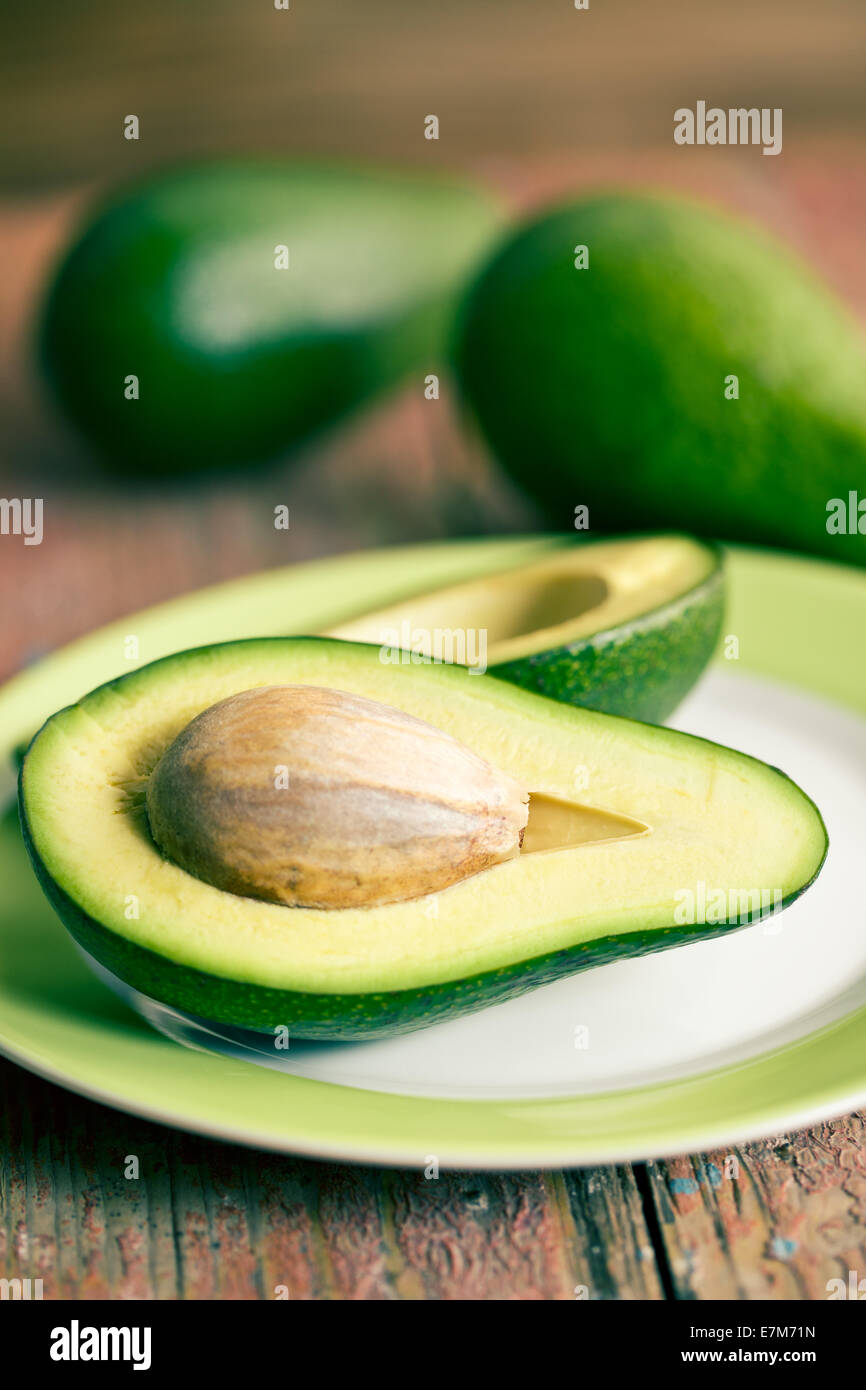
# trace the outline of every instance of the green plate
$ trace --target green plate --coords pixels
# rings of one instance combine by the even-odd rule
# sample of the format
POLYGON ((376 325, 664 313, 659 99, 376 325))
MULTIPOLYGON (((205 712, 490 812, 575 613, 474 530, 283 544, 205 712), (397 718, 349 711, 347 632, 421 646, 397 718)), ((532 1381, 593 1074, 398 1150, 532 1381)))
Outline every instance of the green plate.
MULTIPOLYGON (((0 1050, 23 1066, 85 1096, 166 1124, 268 1149, 352 1160, 423 1166, 434 1156, 443 1167, 521 1168, 615 1161, 711 1147, 807 1124, 866 1104, 866 1007, 854 1007, 834 1021, 787 1044, 697 1075, 630 1088, 534 1099, 443 1099, 367 1090, 312 1080, 182 1048, 153 1031, 91 975, 45 902, 26 861, 12 812, 0 823, 0 1050)), ((537 553, 552 542, 536 539, 417 547, 324 561, 225 585, 135 616, 70 646, 22 673, 0 693, 0 741, 9 759, 46 715, 101 681, 127 669, 125 639, 137 638, 139 662, 215 639, 317 629, 343 615, 347 590, 360 609, 381 603, 403 582, 408 588, 442 584, 537 553)), ((739 661, 725 663, 725 675, 771 677, 866 714, 866 573, 753 550, 730 554, 730 606, 724 630, 739 639, 739 661)))

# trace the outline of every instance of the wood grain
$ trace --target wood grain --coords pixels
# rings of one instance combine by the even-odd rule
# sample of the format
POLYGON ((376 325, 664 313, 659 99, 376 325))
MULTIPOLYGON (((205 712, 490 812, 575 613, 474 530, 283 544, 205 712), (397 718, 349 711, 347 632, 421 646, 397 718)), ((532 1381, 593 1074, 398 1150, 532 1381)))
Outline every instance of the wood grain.
POLYGON ((829 1280, 842 1279, 848 1288, 850 1270, 866 1276, 866 1126, 862 1114, 838 1119, 805 1132, 759 1143, 742 1150, 678 1159, 667 1164, 649 1164, 649 1178, 677 1298, 709 1299, 826 1299, 829 1280))
POLYGON ((573 1174, 446 1174, 427 1180, 422 1173, 310 1162, 249 1151, 160 1128, 74 1097, 2 1061, 0 1068, 0 1113, 4 1118, 0 1156, 0 1277, 42 1279, 44 1298, 127 1299, 548 1300, 660 1297, 655 1260, 633 1175, 628 1168, 573 1174), (132 1157, 138 1160, 138 1178, 124 1176, 132 1157))
POLYGON ((824 1300, 829 1280, 866 1270, 866 1118, 854 1115, 799 1134, 742 1148, 639 1166, 528 1174, 446 1174, 429 1181, 419 1172, 326 1164, 259 1153, 161 1128, 83 1101, 2 1061, 0 1068, 0 1277, 42 1279, 45 1299, 336 1300, 464 1301, 614 1299, 824 1300), (124 1176, 131 1157, 138 1159, 138 1178, 124 1176))

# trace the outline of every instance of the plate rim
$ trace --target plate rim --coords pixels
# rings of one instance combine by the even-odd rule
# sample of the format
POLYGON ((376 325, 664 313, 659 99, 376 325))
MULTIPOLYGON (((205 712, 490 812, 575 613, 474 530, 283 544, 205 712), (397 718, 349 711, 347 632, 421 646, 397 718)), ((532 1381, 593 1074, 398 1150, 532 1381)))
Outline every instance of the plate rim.
MULTIPOLYGON (((866 1104, 866 1073, 855 1088, 812 1098, 807 1105, 783 1110, 775 1122, 745 1120, 740 1124, 718 1120, 699 1124, 683 1123, 661 1147, 625 1142, 606 1148, 593 1141, 587 1151, 571 1136, 561 1141, 548 1136, 544 1141, 553 1148, 541 1158, 536 1147, 493 1154, 476 1147, 465 1151, 458 1142, 453 1153, 426 1154, 402 1141, 387 1143, 357 1139, 348 1144, 304 1137, 273 1130, 219 1124, 164 1107, 159 1108, 69 1076, 0 1039, 0 1055, 25 1070, 76 1095, 152 1123, 252 1149, 312 1159, 397 1168, 421 1167, 434 1156, 441 1171, 508 1171, 547 1170, 652 1161, 695 1152, 704 1153, 786 1134, 859 1110, 866 1104)), ((286 1090, 308 1089, 321 1094, 350 1092, 352 1096, 429 1106, 491 1111, 502 1109, 526 1111, 555 1106, 582 1106, 589 1096, 528 1099, 511 1101, 415 1097, 342 1086, 272 1071, 286 1090)), ((857 1026, 860 1042, 866 1041, 866 1006, 788 1045, 751 1057, 746 1066, 780 1062, 801 1046, 821 1045, 825 1035, 841 1027, 857 1026)), ((698 1089, 710 1081, 725 1080, 743 1068, 743 1063, 691 1075, 676 1081, 600 1094, 600 1098, 628 1102, 630 1097, 656 1095, 661 1091, 689 1086, 698 1089)), ((198 1054, 205 1063, 221 1060, 203 1052, 198 1054)))

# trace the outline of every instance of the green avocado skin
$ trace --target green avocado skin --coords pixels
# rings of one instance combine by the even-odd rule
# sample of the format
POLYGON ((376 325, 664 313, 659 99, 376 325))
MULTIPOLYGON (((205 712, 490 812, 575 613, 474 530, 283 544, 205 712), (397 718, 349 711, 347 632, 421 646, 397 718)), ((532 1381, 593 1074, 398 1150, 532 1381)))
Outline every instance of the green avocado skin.
POLYGON ((661 723, 670 716, 701 675, 716 648, 724 613, 724 574, 720 563, 699 586, 668 604, 617 627, 570 644, 494 666, 491 674, 553 699, 650 723, 661 723))
POLYGON ((501 224, 501 211, 484 192, 419 176, 315 165, 236 160, 176 169, 121 192, 89 220, 58 270, 44 308, 39 339, 40 362, 61 406, 101 457, 121 474, 173 475, 251 462, 281 453, 412 371, 435 372, 446 353, 459 291, 501 224), (127 399, 127 377, 138 377, 138 399, 127 399), (276 268, 278 247, 288 249, 288 268, 276 268))
POLYGON ((866 564, 866 513, 842 534, 828 532, 831 500, 866 499, 866 352, 861 328, 804 264, 764 233, 708 206, 681 198, 616 193, 585 199, 547 214, 518 231, 494 257, 470 292, 456 338, 455 361, 463 393, 501 463, 564 526, 578 504, 588 505, 592 528, 668 527, 705 535, 807 551, 849 563, 866 564), (575 247, 588 247, 588 269, 575 269, 575 247), (726 378, 738 377, 739 399, 726 399, 726 378))
MULTIPOLYGON (((114 933, 80 910, 47 872, 32 842, 21 797, 19 803, 23 838, 41 887, 63 923, 80 946, 118 978, 147 997, 200 1019, 268 1034, 283 1026, 298 1038, 337 1041, 364 1041, 400 1035, 513 999, 533 989, 590 968, 718 936, 754 923, 767 913, 757 912, 744 921, 690 925, 601 937, 567 950, 557 951, 481 974, 417 989, 343 995, 314 994, 276 989, 214 976, 163 957, 114 933)), ((786 908, 810 885, 805 884, 781 905, 786 908)))

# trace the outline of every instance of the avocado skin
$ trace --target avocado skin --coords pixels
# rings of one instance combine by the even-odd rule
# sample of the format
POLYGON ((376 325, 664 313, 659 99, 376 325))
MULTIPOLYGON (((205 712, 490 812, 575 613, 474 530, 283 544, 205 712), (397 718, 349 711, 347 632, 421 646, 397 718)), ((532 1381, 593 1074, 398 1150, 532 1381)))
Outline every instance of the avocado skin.
POLYGON ((866 534, 828 534, 828 502, 854 490, 866 497, 866 353, 861 328, 805 265, 766 234, 715 209, 681 198, 615 193, 574 202, 525 226, 496 254, 470 293, 458 334, 454 358, 463 391, 496 455, 561 526, 579 502, 588 506, 592 525, 616 529, 658 526, 809 552, 866 565, 866 534), (574 246, 589 246, 589 268, 574 269, 574 246), (739 400, 724 399, 725 377, 739 376, 739 400))
MULTIPOLYGON (((24 843, 41 887, 66 928, 83 949, 125 983, 147 997, 200 1019, 272 1035, 276 1027, 288 1027, 298 1038, 348 1042, 380 1039, 401 1035, 511 1000, 533 989, 590 968, 712 938, 753 924, 768 913, 755 913, 748 922, 707 923, 601 937, 567 950, 549 953, 488 972, 419 989, 335 995, 288 991, 223 978, 171 961, 112 932, 85 913, 62 890, 45 868, 29 834, 23 798, 19 793, 19 812, 24 843)), ((820 871, 820 864, 812 878, 781 904, 786 908, 809 887, 820 871)))
POLYGON ((724 613, 724 584, 721 553, 717 551, 717 566, 699 586, 671 602, 618 627, 566 645, 491 667, 491 674, 552 699, 650 723, 661 723, 670 716, 699 678, 716 648, 724 613))
POLYGON ((416 176, 306 164, 233 160, 174 170, 122 191, 89 221, 60 266, 44 308, 38 348, 43 369, 67 415, 116 472, 169 476, 265 459, 286 450, 413 370, 436 371, 452 326, 457 293, 500 224, 500 210, 483 191, 416 176), (124 381, 129 373, 139 377, 140 399, 125 400, 124 381), (275 247, 289 246, 290 268, 275 269, 275 247))

